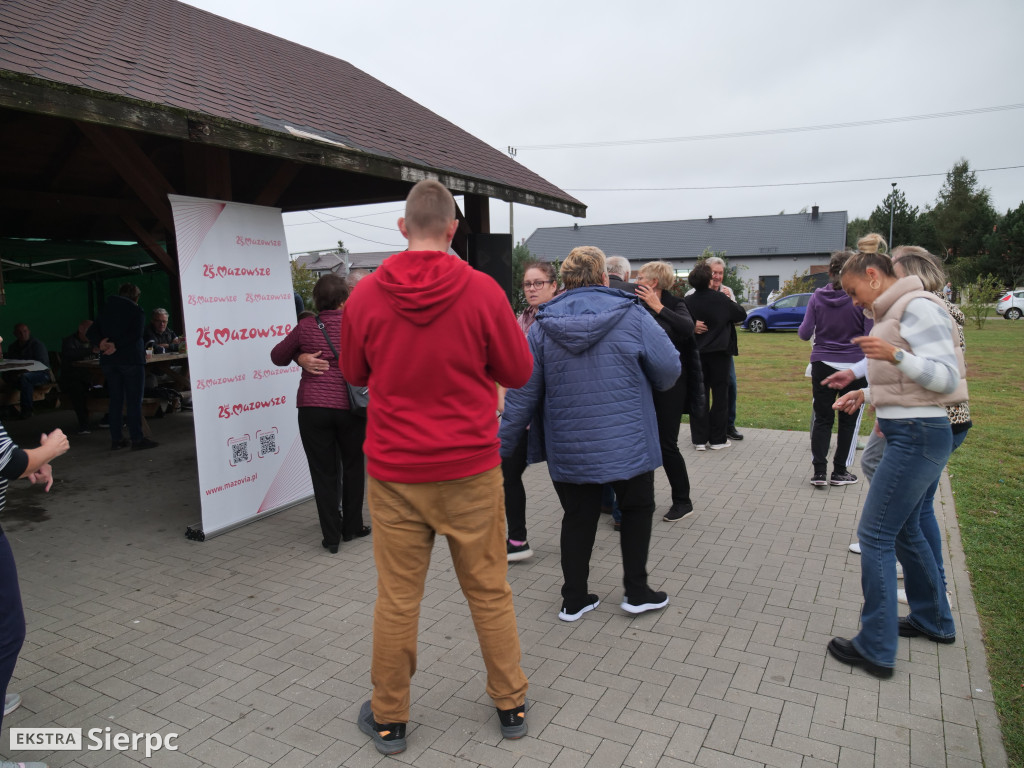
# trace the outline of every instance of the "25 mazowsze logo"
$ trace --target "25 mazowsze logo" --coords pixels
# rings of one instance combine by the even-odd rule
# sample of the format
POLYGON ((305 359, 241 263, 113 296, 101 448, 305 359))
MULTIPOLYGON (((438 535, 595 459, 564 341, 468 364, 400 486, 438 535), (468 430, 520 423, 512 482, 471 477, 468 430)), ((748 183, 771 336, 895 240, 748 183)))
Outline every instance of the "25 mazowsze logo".
POLYGON ((138 733, 116 732, 109 725, 105 728, 93 728, 86 731, 83 744, 83 728, 10 728, 10 750, 15 751, 77 751, 84 750, 95 751, 144 752, 147 758, 161 750, 178 751, 178 746, 174 743, 180 734, 138 733))

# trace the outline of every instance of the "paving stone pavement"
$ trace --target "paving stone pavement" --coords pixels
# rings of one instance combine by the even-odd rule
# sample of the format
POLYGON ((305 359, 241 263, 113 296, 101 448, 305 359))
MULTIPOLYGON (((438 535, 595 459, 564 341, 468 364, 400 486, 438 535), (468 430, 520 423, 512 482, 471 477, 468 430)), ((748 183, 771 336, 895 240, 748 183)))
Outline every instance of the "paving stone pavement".
MULTIPOLYGON (((518 741, 501 740, 473 629, 445 544, 438 541, 423 603, 407 752, 389 759, 379 755, 353 722, 368 694, 375 574, 370 538, 344 544, 336 556, 323 551, 312 501, 202 543, 185 540, 184 527, 200 519, 190 415, 154 425, 161 448, 141 453, 107 452, 106 433, 71 439, 75 448, 55 466, 61 482, 46 498, 25 484, 12 490, 3 523, 17 559, 30 631, 10 688, 23 694, 24 705, 4 721, 8 727, 77 727, 129 733, 178 733, 175 752, 96 750, 15 753, 12 759, 46 759, 51 766, 283 768, 381 765, 390 760, 417 766, 703 768, 907 766, 961 768, 1006 766, 948 481, 942 483, 938 518, 946 533, 958 639, 951 647, 901 638, 896 675, 884 682, 833 661, 824 649, 831 636, 856 634, 860 603, 859 558, 848 551, 867 484, 821 489, 811 488, 808 433, 747 429, 745 440, 724 451, 697 453, 681 435, 698 513, 674 525, 660 520, 670 500, 664 473, 657 473, 657 508, 649 562, 652 586, 668 591, 671 603, 664 611, 632 617, 622 612, 621 560, 610 518, 603 516, 592 561, 591 586, 602 605, 573 624, 560 622, 559 507, 544 464, 527 470, 531 559, 509 566, 530 689, 529 736, 518 741)), ((0 754, 9 754, 6 728, 0 754)))

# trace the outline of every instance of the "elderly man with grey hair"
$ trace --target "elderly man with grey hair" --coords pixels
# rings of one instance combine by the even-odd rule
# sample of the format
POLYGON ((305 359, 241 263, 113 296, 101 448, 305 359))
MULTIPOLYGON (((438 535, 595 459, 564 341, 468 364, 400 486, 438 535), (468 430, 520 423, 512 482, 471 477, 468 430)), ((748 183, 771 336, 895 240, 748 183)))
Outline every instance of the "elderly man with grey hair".
POLYGON ((606 263, 606 268, 609 279, 609 287, 632 293, 635 289, 635 286, 629 282, 632 270, 629 262, 625 257, 618 255, 612 255, 607 258, 606 263))
MULTIPOLYGON (((726 435, 729 440, 744 440, 743 435, 738 432, 735 425, 737 409, 737 380, 735 371, 734 358, 730 357, 730 367, 728 389, 728 417, 726 435)), ((729 286, 723 283, 726 267, 725 261, 721 257, 713 256, 708 258, 706 262, 711 269, 712 274, 710 288, 724 294, 732 301, 736 302, 735 294, 729 286)), ((695 333, 700 334, 707 331, 707 326, 701 321, 697 321, 695 333)))

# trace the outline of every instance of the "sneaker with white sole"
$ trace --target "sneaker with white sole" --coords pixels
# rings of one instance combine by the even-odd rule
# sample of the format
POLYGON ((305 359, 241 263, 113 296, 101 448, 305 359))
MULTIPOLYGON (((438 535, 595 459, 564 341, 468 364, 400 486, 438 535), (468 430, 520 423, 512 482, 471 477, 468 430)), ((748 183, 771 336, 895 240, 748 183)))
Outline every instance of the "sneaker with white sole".
POLYGON ((694 444, 694 447, 696 451, 700 451, 701 452, 705 451, 707 447, 706 443, 702 444, 694 444))
POLYGON ((406 723, 381 724, 376 722, 372 710, 370 700, 362 704, 357 723, 360 731, 371 737, 378 752, 385 755, 391 755, 403 752, 406 748, 406 741, 405 737, 406 723))
POLYGON ((568 622, 573 622, 579 619, 584 614, 595 609, 600 603, 598 596, 594 594, 589 594, 584 605, 571 605, 564 601, 562 608, 558 615, 558 619, 568 622))
POLYGON ((855 541, 850 544, 848 548, 850 552, 860 555, 861 553, 861 547, 859 541, 855 541))
POLYGON ((827 476, 825 472, 815 472, 810 482, 812 486, 819 487, 824 487, 828 485, 828 480, 827 476))
POLYGON ((832 472, 829 482, 830 485, 835 486, 839 486, 853 484, 858 482, 858 477, 849 472, 832 472))
POLYGON ((507 540, 507 562, 515 562, 527 559, 533 556, 533 552, 528 542, 517 545, 512 544, 512 542, 507 540))
POLYGON ((724 443, 718 444, 709 444, 709 448, 712 450, 720 450, 726 448, 733 446, 732 445, 731 441, 727 439, 724 443))
POLYGON ((621 604, 621 608, 631 614, 638 614, 661 609, 668 605, 669 600, 667 594, 661 591, 657 592, 649 590, 647 594, 637 602, 632 601, 629 597, 626 597, 621 604))
POLYGON ((22 697, 16 693, 10 693, 5 696, 3 711, 3 715, 6 716, 10 714, 20 706, 22 702, 22 697))

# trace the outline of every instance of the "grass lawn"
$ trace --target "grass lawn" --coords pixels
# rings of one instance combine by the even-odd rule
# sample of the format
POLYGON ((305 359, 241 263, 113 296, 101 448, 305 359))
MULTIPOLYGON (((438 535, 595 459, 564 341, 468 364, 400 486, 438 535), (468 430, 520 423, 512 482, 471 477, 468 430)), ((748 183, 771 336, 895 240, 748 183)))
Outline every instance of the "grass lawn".
MULTIPOLYGON (((983 329, 966 328, 968 379, 973 426, 965 442, 952 457, 948 467, 968 567, 984 635, 989 668, 1010 766, 1024 766, 1024 537, 1024 321, 1010 322, 993 315, 983 329)), ((736 365, 739 387, 737 426, 808 431, 811 408, 811 382, 804 375, 811 344, 799 340, 795 333, 751 334, 740 329, 736 365)), ((866 434, 874 420, 866 415, 862 433, 866 434)))

